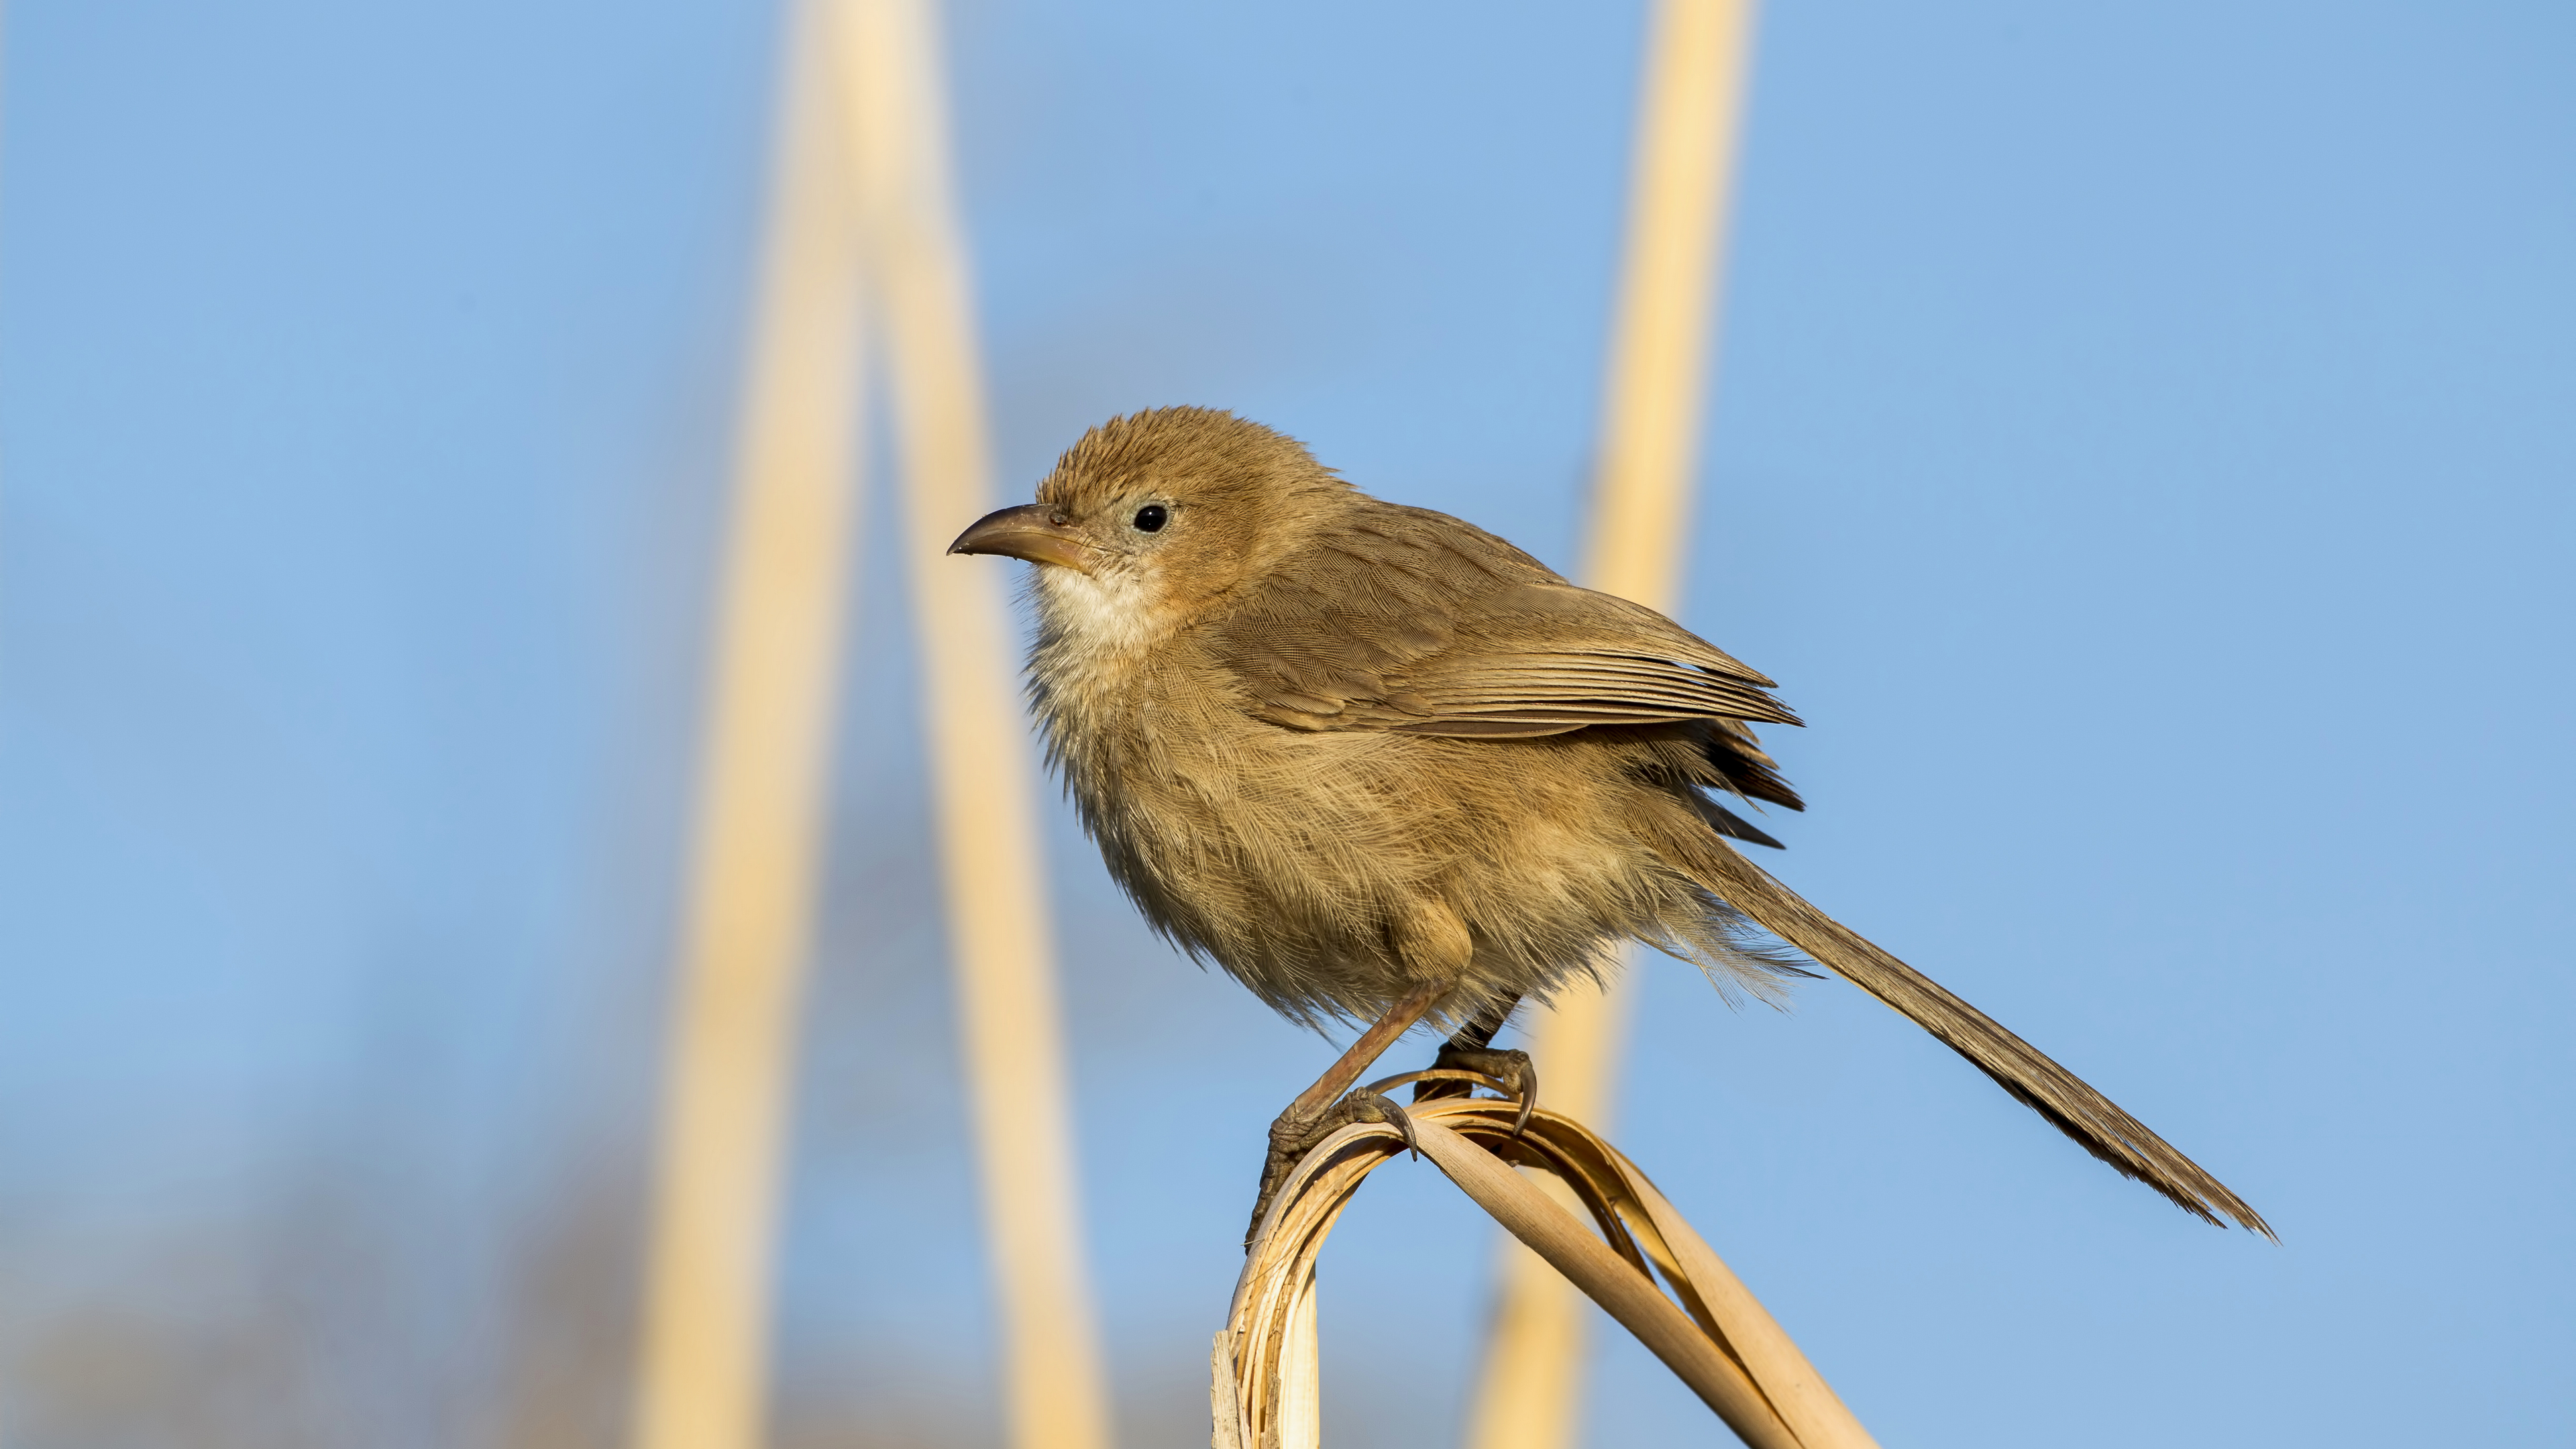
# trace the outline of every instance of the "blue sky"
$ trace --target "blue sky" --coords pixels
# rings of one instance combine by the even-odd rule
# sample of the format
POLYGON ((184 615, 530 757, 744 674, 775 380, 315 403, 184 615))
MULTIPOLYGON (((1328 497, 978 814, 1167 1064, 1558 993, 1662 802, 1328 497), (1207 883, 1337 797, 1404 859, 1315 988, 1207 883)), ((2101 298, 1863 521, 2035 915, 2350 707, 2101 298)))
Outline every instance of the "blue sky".
MULTIPOLYGON (((2576 20, 2545 5, 1913 6, 1780 0, 1763 13, 1686 623, 1775 677, 1810 726, 1770 737, 1812 809, 1781 821, 1783 877, 2097 1083, 2264 1210, 2282 1246, 2203 1228, 2099 1167, 1915 1029, 1835 982, 1738 1013, 1676 962, 1650 971, 1621 1135, 1889 1444, 2543 1442, 2569 1423, 2576 1096, 2569 1077, 2576 406, 2576 20)), ((762 181, 776 14, 720 5, 22 4, 9 7, 0 126, 0 1445, 151 1440, 152 1411, 63 1387, 96 1342, 156 1344, 132 1397, 212 1392, 171 1362, 232 1363, 270 1442, 520 1443, 554 1360, 612 1369, 676 873, 708 576, 762 181), (253 1321, 290 1347, 242 1369, 253 1321)), ((967 3, 950 11, 959 152, 1006 488, 1023 491, 1085 424, 1138 405, 1221 404, 1290 430, 1372 492, 1465 515, 1564 565, 1579 540, 1640 30, 1634 7, 967 3)), ((902 557, 873 509, 863 544, 780 1310, 782 1438, 980 1443, 997 1435, 911 697, 902 557)), ((1327 1050, 1151 941, 1060 811, 1053 843, 1095 1263, 1130 1442, 1189 1434, 1261 1127, 1327 1050)), ((1489 1232, 1425 1166, 1376 1178, 1325 1260, 1328 1431, 1342 1445, 1445 1443, 1481 1322, 1489 1232)), ((1718 1442, 1689 1398, 1605 1332, 1592 1443, 1718 1442)))

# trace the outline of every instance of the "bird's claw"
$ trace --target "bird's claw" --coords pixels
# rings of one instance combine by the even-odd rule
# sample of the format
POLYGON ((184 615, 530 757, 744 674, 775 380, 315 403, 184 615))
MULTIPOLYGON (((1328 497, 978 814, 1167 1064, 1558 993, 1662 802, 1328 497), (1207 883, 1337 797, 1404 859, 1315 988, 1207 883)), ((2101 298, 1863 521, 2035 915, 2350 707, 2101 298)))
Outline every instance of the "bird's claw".
POLYGON ((1361 1123, 1393 1126, 1416 1159, 1421 1155, 1413 1124, 1406 1110, 1382 1094, 1364 1089, 1351 1091, 1323 1112, 1302 1118, 1292 1110, 1284 1112, 1270 1125, 1262 1181, 1246 1235, 1247 1249, 1280 1188, 1298 1161, 1339 1127, 1361 1123))
MULTIPOLYGON (((1468 1047, 1451 1042, 1443 1045, 1435 1058, 1434 1069, 1474 1071, 1502 1083, 1506 1092, 1520 1104, 1511 1135, 1516 1139, 1521 1136, 1534 1112, 1538 1095, 1538 1077, 1532 1057, 1524 1050, 1468 1047)), ((1415 1102, 1443 1097, 1468 1095, 1467 1084, 1450 1082, 1417 1082, 1414 1091, 1415 1102)))

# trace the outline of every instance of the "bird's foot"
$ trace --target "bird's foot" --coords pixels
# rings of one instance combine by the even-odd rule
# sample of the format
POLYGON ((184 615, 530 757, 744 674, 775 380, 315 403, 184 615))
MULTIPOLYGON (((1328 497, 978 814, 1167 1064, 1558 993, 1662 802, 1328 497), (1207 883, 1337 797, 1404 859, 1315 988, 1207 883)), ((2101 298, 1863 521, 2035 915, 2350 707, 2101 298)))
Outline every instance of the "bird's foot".
MULTIPOLYGON (((1506 1094, 1517 1100, 1519 1107, 1512 1134, 1518 1138, 1535 1110, 1538 1094, 1538 1078, 1532 1057, 1524 1050, 1463 1046, 1453 1041, 1443 1045, 1434 1059, 1433 1070, 1459 1070, 1476 1072, 1501 1083, 1506 1094)), ((1469 1096, 1471 1084, 1457 1081, 1430 1080, 1415 1083, 1413 1101, 1469 1096)))
POLYGON ((1343 1126, 1360 1123, 1392 1125, 1402 1137, 1407 1148, 1419 1154, 1411 1119, 1401 1106, 1374 1091, 1361 1089, 1352 1091, 1318 1114, 1300 1115, 1293 1105, 1271 1123, 1259 1192, 1247 1230, 1247 1249, 1258 1231, 1276 1195, 1297 1163, 1320 1142, 1343 1126))

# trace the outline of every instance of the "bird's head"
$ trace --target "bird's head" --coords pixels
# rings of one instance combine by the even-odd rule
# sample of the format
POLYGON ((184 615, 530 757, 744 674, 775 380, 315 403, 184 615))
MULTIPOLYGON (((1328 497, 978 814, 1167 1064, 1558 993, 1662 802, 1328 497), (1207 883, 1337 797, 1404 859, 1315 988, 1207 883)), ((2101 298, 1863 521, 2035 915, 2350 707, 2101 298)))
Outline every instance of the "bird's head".
POLYGON ((1017 557, 1037 565, 1033 585, 1045 626, 1081 647, 1122 652, 1144 647, 1187 624, 1307 539, 1322 520, 1356 494, 1293 439, 1223 411, 1177 406, 1120 417, 1094 428, 1062 455, 1030 504, 996 511, 966 529, 947 551, 1017 557))

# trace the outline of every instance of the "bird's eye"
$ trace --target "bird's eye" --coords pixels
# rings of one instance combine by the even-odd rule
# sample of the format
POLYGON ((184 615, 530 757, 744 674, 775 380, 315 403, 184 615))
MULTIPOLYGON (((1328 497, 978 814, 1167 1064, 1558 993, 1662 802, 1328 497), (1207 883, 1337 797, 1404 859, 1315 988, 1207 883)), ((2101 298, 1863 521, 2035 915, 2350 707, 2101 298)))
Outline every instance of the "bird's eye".
POLYGON ((1158 504, 1149 504, 1138 511, 1133 518, 1133 526, 1140 531, 1148 533, 1158 532, 1167 524, 1169 514, 1166 508, 1158 504))

